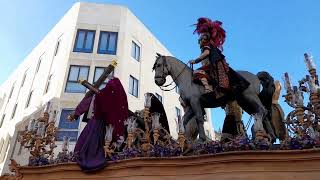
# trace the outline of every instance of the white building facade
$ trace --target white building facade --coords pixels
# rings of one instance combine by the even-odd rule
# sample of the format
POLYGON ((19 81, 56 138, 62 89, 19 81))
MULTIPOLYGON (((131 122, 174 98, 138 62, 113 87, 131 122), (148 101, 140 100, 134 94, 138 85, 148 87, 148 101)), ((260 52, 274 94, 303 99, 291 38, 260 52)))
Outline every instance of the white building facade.
MULTIPOLYGON (((62 136, 71 136, 71 143, 70 150, 74 148, 75 141, 86 124, 81 122, 67 122, 66 117, 76 106, 84 96, 86 89, 76 82, 80 79, 85 79, 92 83, 99 77, 105 67, 109 65, 114 58, 118 63, 113 75, 119 78, 127 94, 129 109, 133 111, 143 109, 144 103, 144 93, 149 92, 156 94, 164 105, 168 117, 170 129, 173 137, 177 137, 175 120, 178 114, 183 115, 183 110, 178 100, 179 96, 178 91, 164 92, 154 83, 154 73, 151 69, 157 52, 166 55, 172 55, 136 17, 128 8, 122 6, 87 3, 76 3, 24 60, 0 88, 0 175, 8 171, 9 158, 13 158, 22 165, 27 165, 29 154, 28 150, 22 148, 17 140, 19 131, 23 130, 28 123, 30 115, 38 113, 40 108, 49 101, 53 102, 52 107, 57 110, 56 125, 59 129, 57 136, 57 145, 61 145, 62 136)), ((212 129, 210 111, 207 110, 207 120, 205 127, 208 136, 214 139, 212 129)), ((62 150, 58 146, 57 151, 62 150)), ((168 77, 168 82, 172 81, 168 77)))

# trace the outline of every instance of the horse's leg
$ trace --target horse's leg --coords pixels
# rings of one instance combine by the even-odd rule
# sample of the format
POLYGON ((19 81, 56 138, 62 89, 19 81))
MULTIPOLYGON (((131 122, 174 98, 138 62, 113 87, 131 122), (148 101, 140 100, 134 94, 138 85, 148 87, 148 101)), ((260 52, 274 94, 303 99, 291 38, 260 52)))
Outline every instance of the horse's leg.
POLYGON ((230 107, 229 112, 230 113, 234 116, 237 129, 237 135, 243 136, 244 135, 245 135, 244 125, 242 119, 242 110, 238 103, 236 102, 238 101, 231 101, 226 105, 230 107))
POLYGON ((267 111, 262 104, 259 98, 256 94, 246 90, 246 91, 243 92, 242 96, 237 97, 237 101, 241 108, 243 108, 247 113, 251 115, 255 114, 261 117, 263 118, 255 118, 254 126, 254 130, 255 132, 260 131, 265 132, 262 121, 264 116, 267 114, 267 111))
POLYGON ((184 111, 183 122, 185 128, 186 126, 192 118, 194 115, 192 108, 190 106, 186 106, 188 107, 184 108, 184 111))
POLYGON ((195 141, 199 133, 198 132, 197 121, 195 117, 193 117, 188 123, 185 128, 185 134, 187 139, 193 142, 194 141, 195 141))
POLYGON ((204 127, 204 120, 203 111, 204 113, 203 107, 202 109, 199 99, 200 98, 194 97, 193 98, 190 102, 191 107, 194 113, 195 117, 197 121, 197 124, 199 133, 199 137, 200 141, 206 141, 207 138, 206 137, 204 127))
POLYGON ((242 111, 240 107, 237 103, 236 101, 230 101, 226 104, 225 111, 226 114, 223 125, 221 141, 222 140, 234 137, 232 136, 237 136, 241 135, 241 136, 245 134, 244 131, 242 121, 242 111))
POLYGON ((192 119, 194 116, 194 114, 191 107, 190 106, 186 106, 188 107, 184 108, 185 113, 184 114, 183 119, 183 123, 185 128, 185 132, 187 139, 193 139, 192 134, 194 134, 193 131, 197 131, 197 128, 195 124, 192 120, 192 119))

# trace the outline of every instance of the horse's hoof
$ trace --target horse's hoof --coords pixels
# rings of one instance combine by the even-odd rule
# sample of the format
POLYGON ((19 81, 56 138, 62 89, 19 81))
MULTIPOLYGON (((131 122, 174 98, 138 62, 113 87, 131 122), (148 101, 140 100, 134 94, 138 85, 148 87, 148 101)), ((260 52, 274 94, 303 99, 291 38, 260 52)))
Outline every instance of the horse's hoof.
POLYGON ((202 144, 207 142, 207 139, 205 138, 200 138, 196 140, 196 143, 201 144, 202 144))

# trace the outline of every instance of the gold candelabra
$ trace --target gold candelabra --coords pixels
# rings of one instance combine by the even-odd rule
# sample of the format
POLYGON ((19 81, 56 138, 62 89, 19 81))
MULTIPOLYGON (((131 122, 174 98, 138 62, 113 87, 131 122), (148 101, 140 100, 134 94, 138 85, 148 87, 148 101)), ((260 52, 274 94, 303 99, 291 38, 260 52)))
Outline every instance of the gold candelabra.
POLYGON ((145 97, 145 105, 143 115, 143 121, 145 128, 138 128, 136 123, 137 119, 137 118, 132 116, 128 118, 125 122, 125 124, 127 128, 128 135, 125 148, 129 149, 132 148, 136 148, 141 149, 145 156, 149 156, 151 148, 155 145, 170 145, 171 143, 171 137, 169 132, 162 127, 159 121, 161 116, 161 114, 156 112, 151 114, 150 111, 152 94, 146 92, 145 97), (150 138, 152 137, 153 139, 150 138))
POLYGON ((46 164, 52 162, 54 154, 53 150, 57 147, 55 143, 55 137, 57 129, 54 125, 55 123, 56 111, 50 111, 50 102, 48 102, 43 113, 42 117, 36 119, 32 118, 29 122, 28 126, 26 128, 19 137, 18 141, 20 142, 22 147, 28 148, 30 150, 29 165, 37 166, 39 162, 46 164))
POLYGON ((287 94, 285 96, 286 101, 288 105, 294 108, 294 111, 290 112, 287 117, 287 124, 288 128, 291 132, 297 136, 301 136, 308 135, 312 137, 318 136, 320 131, 319 127, 320 107, 320 100, 318 91, 319 87, 318 77, 315 64, 311 56, 306 53, 304 55, 306 65, 310 74, 311 75, 306 75, 306 77, 299 81, 299 86, 293 86, 289 77, 288 73, 285 73, 284 81, 287 94), (304 94, 309 95, 309 101, 306 107, 304 104, 304 94))

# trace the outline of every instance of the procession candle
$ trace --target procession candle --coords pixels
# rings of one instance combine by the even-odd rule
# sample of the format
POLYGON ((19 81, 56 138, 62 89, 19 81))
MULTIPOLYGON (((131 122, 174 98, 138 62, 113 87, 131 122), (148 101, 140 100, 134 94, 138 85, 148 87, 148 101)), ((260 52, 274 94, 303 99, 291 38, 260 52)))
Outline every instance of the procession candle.
POLYGON ((135 129, 137 128, 136 118, 133 118, 131 124, 131 130, 132 132, 136 130, 135 129))
POLYGON ((127 124, 127 129, 128 133, 129 133, 133 132, 136 127, 136 121, 134 117, 132 116, 128 117, 128 118, 124 123, 126 126, 127 124))
POLYGON ((51 103, 49 100, 46 104, 44 111, 45 112, 49 113, 50 109, 51 103))
POLYGON ((62 149, 63 151, 67 151, 69 147, 69 137, 65 136, 63 138, 63 144, 62 149))
POLYGON ((174 119, 176 123, 176 131, 178 135, 179 132, 179 122, 177 118, 174 119))
POLYGON ((306 77, 309 89, 310 93, 316 93, 317 92, 317 88, 312 78, 308 75, 306 77))
POLYGON ((44 122, 38 122, 38 126, 37 130, 36 135, 41 136, 42 136, 42 131, 44 130, 42 130, 44 127, 44 122))
POLYGON ((56 110, 52 110, 54 111, 50 113, 49 123, 55 122, 55 120, 57 112, 56 110))
POLYGON ((27 130, 29 131, 33 131, 35 127, 35 121, 36 120, 32 119, 29 121, 28 128, 27 130))
POLYGON ((110 126, 106 126, 106 134, 105 139, 106 141, 111 142, 112 138, 112 134, 114 129, 112 126, 113 125, 108 125, 110 126))
POLYGON ((312 56, 310 56, 306 53, 304 54, 305 60, 305 62, 309 71, 310 70, 316 69, 316 66, 313 60, 312 56))
POLYGON ((288 73, 286 72, 284 75, 284 79, 285 83, 284 81, 286 92, 287 90, 287 93, 291 91, 292 90, 292 86, 290 78, 288 73))
POLYGON ((160 113, 156 112, 154 114, 153 112, 151 116, 152 118, 152 127, 155 128, 159 128, 160 126, 159 119, 160 117, 160 113))
POLYGON ((127 137, 127 147, 130 148, 131 148, 131 146, 133 139, 133 131, 135 130, 136 126, 136 121, 134 117, 132 116, 130 117, 124 122, 127 127, 128 136, 127 137))
POLYGON ((35 120, 35 123, 33 129, 34 132, 37 133, 39 126, 38 122, 39 124, 39 122, 35 120))
POLYGON ((179 131, 179 133, 184 133, 185 131, 184 124, 183 126, 183 121, 180 115, 178 117, 179 131))
POLYGON ((151 94, 149 93, 145 93, 144 96, 145 96, 145 100, 144 104, 145 108, 150 108, 151 106, 151 94))
POLYGON ((302 93, 298 88, 299 87, 295 86, 293 87, 294 91, 295 102, 297 106, 303 106, 303 101, 304 101, 302 93))
POLYGON ((154 113, 152 113, 151 117, 152 121, 153 135, 154 140, 154 144, 157 144, 158 140, 160 136, 159 131, 160 125, 159 121, 160 115, 160 113, 156 112, 154 113))
POLYGON ((55 120, 52 116, 52 118, 49 118, 49 123, 55 122, 55 120))
POLYGON ((45 137, 46 130, 46 126, 45 123, 43 123, 41 129, 41 136, 44 137, 45 137))

